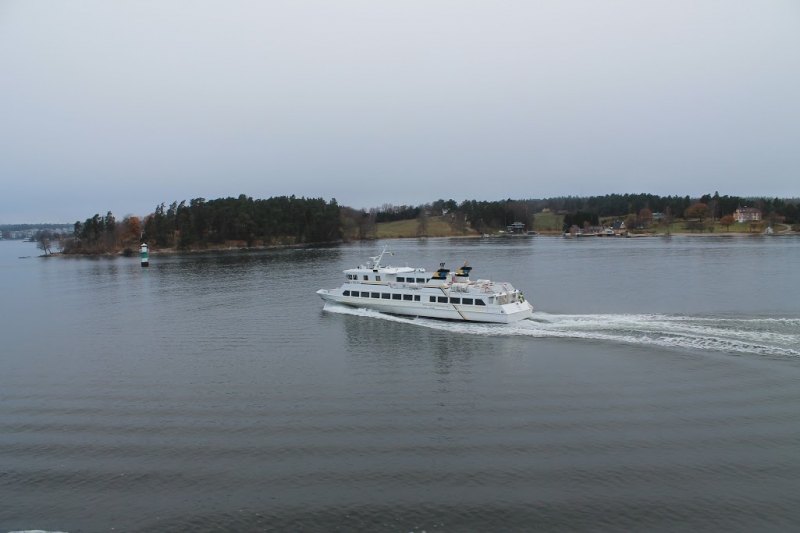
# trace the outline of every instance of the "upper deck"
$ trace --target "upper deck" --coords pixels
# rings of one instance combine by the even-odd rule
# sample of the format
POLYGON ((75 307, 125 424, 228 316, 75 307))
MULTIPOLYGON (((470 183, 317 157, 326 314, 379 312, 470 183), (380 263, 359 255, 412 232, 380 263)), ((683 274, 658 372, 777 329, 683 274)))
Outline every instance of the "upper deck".
POLYGON ((417 291, 423 289, 436 289, 437 295, 441 291, 498 297, 519 296, 518 292, 510 283, 496 282, 480 279, 476 281, 472 281, 469 276, 472 268, 466 263, 454 273, 444 267, 444 263, 433 273, 427 272, 424 268, 398 267, 387 265, 381 265, 380 261, 386 252, 386 247, 380 256, 374 257, 367 264, 344 270, 346 284, 385 285, 392 289, 417 291))

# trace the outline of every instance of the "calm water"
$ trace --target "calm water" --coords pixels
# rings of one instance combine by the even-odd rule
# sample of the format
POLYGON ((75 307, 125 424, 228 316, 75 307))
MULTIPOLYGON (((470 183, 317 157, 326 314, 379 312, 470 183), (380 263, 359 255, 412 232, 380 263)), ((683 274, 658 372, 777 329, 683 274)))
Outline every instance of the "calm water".
POLYGON ((150 269, 141 269, 137 259, 19 259, 39 252, 30 244, 0 241, 0 532, 40 529, 65 532, 342 531, 784 531, 800 529, 800 238, 560 239, 392 241, 395 264, 458 266, 469 259, 476 278, 511 280, 537 308, 534 319, 510 326, 462 324, 400 318, 322 305, 314 290, 341 284, 341 271, 377 254, 380 242, 317 249, 153 257, 150 269))

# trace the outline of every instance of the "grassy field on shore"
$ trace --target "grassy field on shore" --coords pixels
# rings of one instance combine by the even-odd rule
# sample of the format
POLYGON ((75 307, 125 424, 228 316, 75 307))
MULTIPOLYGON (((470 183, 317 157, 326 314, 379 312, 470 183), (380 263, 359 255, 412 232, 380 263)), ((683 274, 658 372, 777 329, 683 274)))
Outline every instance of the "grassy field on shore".
POLYGON ((534 220, 534 231, 541 232, 562 232, 563 224, 563 215, 559 215, 552 212, 545 213, 536 213, 534 220))
MULTIPOLYGON (((758 223, 755 227, 751 227, 750 223, 735 223, 729 226, 725 226, 715 222, 713 226, 713 231, 705 230, 701 233, 724 234, 761 234, 765 232, 765 227, 758 223)), ((697 230, 693 231, 686 228, 687 222, 682 220, 672 223, 669 228, 671 234, 700 234, 701 232, 697 230)), ((650 230, 662 235, 667 232, 666 226, 658 224, 653 226, 650 230)), ((788 229, 788 226, 779 223, 773 230, 777 232, 788 229)))
MULTIPOLYGON (((386 222, 377 224, 377 238, 381 239, 388 238, 411 238, 419 236, 419 222, 414 218, 413 220, 406 220, 390 222, 386 222)), ((444 237, 455 236, 476 235, 477 233, 469 227, 463 232, 454 232, 447 218, 440 216, 428 218, 428 226, 424 236, 431 237, 444 237)))
MULTIPOLYGON (((419 224, 417 219, 381 223, 377 224, 377 238, 411 238, 419 236, 419 224)), ((437 216, 428 218, 428 227, 425 236, 432 237, 441 237, 478 235, 478 233, 468 225, 464 232, 454 232, 448 218, 443 216, 437 216)), ((560 233, 562 228, 563 216, 552 213, 538 213, 535 218, 533 229, 538 232, 556 232, 560 233)), ((487 228, 484 232, 494 234, 506 228, 487 228)))

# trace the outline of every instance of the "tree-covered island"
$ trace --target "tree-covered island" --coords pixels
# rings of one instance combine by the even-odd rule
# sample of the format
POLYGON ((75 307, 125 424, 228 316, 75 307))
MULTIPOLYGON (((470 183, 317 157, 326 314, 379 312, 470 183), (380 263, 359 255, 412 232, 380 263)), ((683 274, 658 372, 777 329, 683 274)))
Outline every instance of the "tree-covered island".
POLYGON ((766 227, 800 230, 800 202, 796 199, 747 198, 715 194, 697 198, 643 194, 617 194, 589 197, 561 197, 544 199, 484 201, 468 200, 458 203, 451 199, 414 206, 385 204, 371 209, 357 209, 339 205, 336 200, 287 196, 256 199, 245 195, 209 200, 201 198, 158 205, 152 213, 142 218, 129 215, 118 221, 111 212, 74 223, 73 234, 59 238, 57 244, 65 254, 95 254, 134 253, 143 240, 154 250, 190 250, 320 244, 359 239, 411 237, 461 236, 504 233, 514 223, 528 231, 557 234, 575 227, 595 227, 616 222, 630 232, 651 233, 763 232, 766 227), (733 217, 745 205, 759 213, 759 220, 743 223, 733 217))
POLYGON ((141 219, 128 215, 119 222, 110 211, 104 218, 98 214, 83 222, 75 222, 73 237, 63 242, 62 251, 67 254, 98 254, 137 250, 140 242, 145 241, 154 249, 174 249, 183 250, 217 248, 233 246, 242 247, 327 243, 341 240, 340 207, 335 200, 312 199, 282 196, 265 199, 254 199, 245 195, 235 198, 229 197, 207 201, 201 197, 167 206, 163 203, 157 206, 153 213, 141 219))

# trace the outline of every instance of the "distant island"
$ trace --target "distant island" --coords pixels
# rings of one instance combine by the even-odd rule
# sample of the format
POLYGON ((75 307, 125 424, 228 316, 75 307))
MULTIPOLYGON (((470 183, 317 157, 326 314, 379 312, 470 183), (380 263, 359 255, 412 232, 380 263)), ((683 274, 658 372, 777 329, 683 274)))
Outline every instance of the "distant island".
POLYGON ((203 250, 322 244, 346 241, 393 238, 537 234, 612 235, 703 234, 714 233, 792 233, 800 231, 800 199, 737 197, 714 193, 697 198, 643 194, 611 194, 603 196, 491 201, 466 200, 460 203, 442 199, 416 206, 386 204, 370 209, 356 209, 338 204, 336 200, 287 196, 257 199, 245 195, 209 200, 202 198, 157 205, 153 213, 141 218, 129 215, 118 221, 110 211, 104 217, 99 214, 73 225, 71 232, 58 234, 44 229, 35 236, 47 255, 53 247, 65 254, 133 254, 144 241, 155 251, 203 250))

